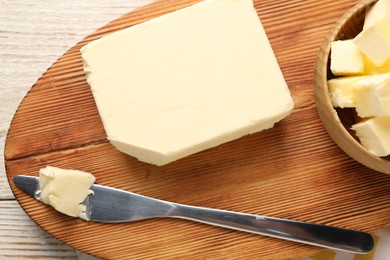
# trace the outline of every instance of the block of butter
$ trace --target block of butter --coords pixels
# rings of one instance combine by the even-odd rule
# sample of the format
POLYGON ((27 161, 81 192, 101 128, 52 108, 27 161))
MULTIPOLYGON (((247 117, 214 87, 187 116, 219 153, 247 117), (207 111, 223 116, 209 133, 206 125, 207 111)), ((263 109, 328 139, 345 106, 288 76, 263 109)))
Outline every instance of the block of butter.
POLYGON ((386 156, 390 154, 390 136, 389 132, 390 126, 390 117, 375 117, 363 121, 356 124, 351 127, 356 133, 363 146, 369 150, 373 154, 379 156, 386 156))
POLYGON ((363 30, 368 28, 374 25, 379 20, 384 18, 390 20, 390 0, 379 0, 366 12, 365 19, 363 29, 363 30))
POLYGON ((340 75, 352 75, 363 74, 365 66, 364 65, 364 58, 363 54, 354 43, 352 39, 348 40, 341 40, 335 41, 331 43, 331 66, 330 68, 333 74, 337 76, 340 75))
POLYGON ((335 78, 328 81, 328 86, 331 99, 333 106, 342 108, 349 107, 355 108, 359 116, 363 118, 375 116, 390 116, 390 73, 386 73, 384 74, 379 74, 366 76, 344 77, 335 78))
POLYGON ((356 76, 352 77, 341 77, 328 80, 328 85, 329 91, 331 98, 332 104, 334 107, 347 108, 351 108, 356 107, 355 91, 354 89, 357 82, 366 77, 364 76, 356 76))
MULTIPOLYGON (((373 26, 377 22, 382 19, 386 19, 390 21, 390 0, 379 0, 366 12, 365 17, 364 23, 363 30, 365 30, 373 26)), ((377 67, 369 58, 365 57, 365 74, 377 74, 390 72, 390 60, 388 60, 384 63, 377 67)))
POLYGON ((186 156, 271 127, 292 112, 294 104, 265 32, 251 0, 207 0, 197 4, 114 33, 90 43, 81 49, 84 67, 88 82, 91 88, 109 141, 119 150, 135 157, 142 161, 157 165, 163 165, 186 156))
POLYGON ((365 29, 356 36, 353 41, 358 47, 362 53, 363 53, 377 66, 381 66, 390 59, 390 20, 385 19, 381 19, 376 22, 372 26, 365 29))
POLYGON ((39 194, 41 201, 53 207, 58 211, 69 216, 78 217, 88 220, 86 212, 86 206, 83 202, 91 192, 90 188, 95 181, 95 177, 91 174, 86 172, 75 170, 67 170, 55 167, 48 166, 39 170, 39 194))
POLYGON ((354 97, 356 104, 356 110, 359 116, 363 118, 367 117, 378 116, 390 116, 390 72, 385 74, 380 74, 368 76, 354 83, 353 89, 354 93, 354 97))

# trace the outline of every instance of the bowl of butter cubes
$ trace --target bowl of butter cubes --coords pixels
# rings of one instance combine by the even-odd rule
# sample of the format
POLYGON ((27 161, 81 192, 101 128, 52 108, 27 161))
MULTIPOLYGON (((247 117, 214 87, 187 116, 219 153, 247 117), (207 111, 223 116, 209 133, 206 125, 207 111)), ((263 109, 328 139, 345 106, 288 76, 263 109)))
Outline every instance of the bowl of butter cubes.
POLYGON ((366 0, 358 4, 344 14, 329 33, 321 46, 316 62, 314 80, 314 91, 317 109, 320 117, 327 131, 334 141, 350 156, 364 165, 377 171, 390 174, 390 0, 366 0))

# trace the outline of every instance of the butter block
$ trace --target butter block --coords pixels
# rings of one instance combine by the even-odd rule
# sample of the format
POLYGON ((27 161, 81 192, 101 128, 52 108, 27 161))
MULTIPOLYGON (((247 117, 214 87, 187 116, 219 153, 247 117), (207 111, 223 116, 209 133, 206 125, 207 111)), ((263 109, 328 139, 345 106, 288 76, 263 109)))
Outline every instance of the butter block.
POLYGON ((390 126, 390 117, 376 117, 361 122, 356 124, 351 127, 356 133, 362 145, 371 153, 377 156, 386 156, 390 154, 390 136, 389 132, 390 126))
POLYGON ((382 66, 385 62, 389 60, 390 56, 390 21, 386 19, 381 19, 372 26, 364 30, 357 35, 354 39, 354 43, 358 46, 359 50, 363 53, 377 66, 382 66))
POLYGON ((292 112, 294 104, 265 32, 251 0, 207 0, 197 4, 126 29, 114 33, 90 43, 81 49, 85 72, 109 141, 118 149, 145 162, 157 165, 163 165, 192 154, 271 127, 292 112))
POLYGON ((359 116, 363 118, 365 117, 380 116, 390 116, 390 74, 389 73, 385 74, 381 74, 369 76, 359 81, 354 84, 354 96, 356 104, 356 110, 359 116))
POLYGON ((347 108, 351 108, 356 107, 356 103, 354 91, 355 83, 366 77, 364 76, 356 76, 354 77, 341 77, 328 80, 328 86, 332 104, 334 107, 347 108))
POLYGON ((331 43, 331 50, 330 67, 333 74, 337 76, 342 76, 362 74, 364 73, 364 58, 358 47, 355 45, 353 40, 339 40, 331 43))
POLYGON ((86 172, 75 170, 67 170, 55 167, 48 166, 39 170, 39 175, 40 197, 41 201, 53 207, 58 211, 64 214, 74 217, 79 217, 88 220, 86 212, 86 206, 83 202, 91 192, 90 188, 95 181, 95 177, 91 174, 86 172))
POLYGON ((378 21, 382 19, 386 19, 390 20, 390 0, 379 0, 366 12, 365 19, 363 29, 364 30, 372 26, 378 21))

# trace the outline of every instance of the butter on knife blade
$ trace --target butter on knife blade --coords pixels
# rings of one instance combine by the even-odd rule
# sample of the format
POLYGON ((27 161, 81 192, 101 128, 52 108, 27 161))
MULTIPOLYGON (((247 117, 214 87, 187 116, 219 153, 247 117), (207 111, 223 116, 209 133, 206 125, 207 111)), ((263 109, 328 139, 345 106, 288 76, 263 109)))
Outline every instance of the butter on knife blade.
MULTIPOLYGON (((262 235, 333 249, 356 253, 367 253, 371 251, 374 245, 373 237, 367 233, 359 231, 310 223, 236 212, 200 207, 191 206, 164 201, 109 187, 94 184, 89 188, 93 193, 88 192, 87 198, 83 203, 85 207, 85 219, 94 221, 111 223, 126 222, 151 218, 162 217, 167 217, 180 218, 217 226, 262 235)), ((39 190, 39 178, 30 176, 15 176, 13 180, 16 186, 37 199, 41 199, 36 195, 39 190)))
POLYGON ((38 199, 44 203, 50 205, 60 212, 73 217, 79 217, 86 220, 89 220, 86 205, 83 203, 89 195, 94 192, 90 189, 91 185, 95 182, 96 178, 90 173, 77 170, 67 170, 55 167, 48 166, 39 170, 39 188, 34 195, 38 199))
POLYGON ((39 178, 28 176, 15 176, 14 181, 16 186, 31 196, 44 203, 50 205, 58 211, 72 217, 79 217, 86 220, 89 220, 89 211, 85 203, 89 194, 93 194, 93 191, 89 189, 96 179, 92 174, 86 172, 75 170, 67 170, 54 167, 48 166, 39 170, 39 178))

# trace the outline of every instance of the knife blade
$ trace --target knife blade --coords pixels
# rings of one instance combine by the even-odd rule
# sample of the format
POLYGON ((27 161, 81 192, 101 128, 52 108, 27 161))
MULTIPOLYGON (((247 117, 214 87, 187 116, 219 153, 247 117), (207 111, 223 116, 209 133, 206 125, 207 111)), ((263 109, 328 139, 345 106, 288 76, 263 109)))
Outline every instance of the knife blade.
MULTIPOLYGON (((283 239, 327 248, 361 254, 368 253, 374 248, 374 241, 372 237, 369 233, 354 230, 311 223, 270 217, 201 207, 191 206, 156 199, 130 192, 100 185, 94 184, 91 188, 93 194, 89 195, 84 203, 87 207, 87 218, 92 221, 112 223, 127 222, 151 218, 164 217, 180 218, 231 229, 283 239)), ((39 178, 30 176, 15 176, 13 180, 16 186, 31 196, 39 200, 39 178)))

